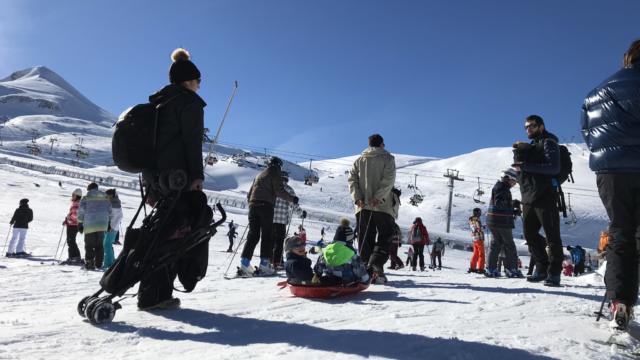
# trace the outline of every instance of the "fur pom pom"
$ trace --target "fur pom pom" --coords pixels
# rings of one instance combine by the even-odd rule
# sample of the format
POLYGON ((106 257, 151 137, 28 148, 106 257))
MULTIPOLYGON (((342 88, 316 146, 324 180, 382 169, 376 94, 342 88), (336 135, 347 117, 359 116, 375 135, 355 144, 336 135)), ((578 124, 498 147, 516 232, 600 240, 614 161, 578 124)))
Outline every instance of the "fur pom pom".
POLYGON ((190 60, 190 56, 189 52, 185 49, 181 48, 177 48, 172 52, 171 57, 172 61, 175 62, 183 60, 190 60))

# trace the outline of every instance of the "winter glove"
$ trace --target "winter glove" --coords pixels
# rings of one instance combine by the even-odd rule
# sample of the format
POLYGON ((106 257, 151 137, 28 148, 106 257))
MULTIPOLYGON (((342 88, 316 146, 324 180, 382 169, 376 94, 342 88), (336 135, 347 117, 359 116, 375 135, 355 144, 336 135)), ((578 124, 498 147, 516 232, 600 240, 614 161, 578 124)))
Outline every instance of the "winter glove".
POLYGON ((299 202, 299 198, 296 196, 294 196, 293 199, 293 204, 297 205, 299 202))
POLYGON ((78 231, 81 235, 83 233, 84 227, 83 229, 83 225, 84 224, 80 223, 78 225, 78 231))

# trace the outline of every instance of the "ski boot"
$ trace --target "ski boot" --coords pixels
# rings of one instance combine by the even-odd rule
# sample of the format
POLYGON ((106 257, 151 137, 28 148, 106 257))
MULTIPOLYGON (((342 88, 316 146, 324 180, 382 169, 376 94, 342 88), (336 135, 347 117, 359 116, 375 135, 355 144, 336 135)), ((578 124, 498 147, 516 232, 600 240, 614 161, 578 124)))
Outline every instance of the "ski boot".
POLYGON ((15 257, 17 255, 14 253, 7 252, 5 256, 9 258, 15 257))
POLYGON ((496 269, 487 269, 485 273, 483 274, 487 277, 492 278, 499 278, 501 275, 500 271, 499 271, 496 269))
POLYGON ((477 270, 475 269, 469 268, 467 271, 467 273, 477 273, 477 270))
POLYGON ((371 284, 383 285, 387 283, 387 278, 382 269, 376 266, 371 266, 368 272, 371 278, 371 284))
POLYGON ((547 274, 545 273, 539 273, 537 270, 533 272, 532 275, 527 277, 527 281, 530 282, 535 282, 533 283, 541 282, 547 279, 547 274))
POLYGON ((560 275, 549 275, 544 281, 544 285, 546 286, 553 287, 559 287, 560 285, 560 275))
POLYGON ((612 319, 609 326, 613 329, 621 331, 626 331, 628 328, 630 320, 632 316, 632 310, 629 309, 626 304, 619 302, 621 301, 614 300, 610 306, 610 310, 612 315, 612 319))
POLYGON ((275 275, 276 271, 271 265, 267 263, 268 264, 260 264, 260 266, 256 268, 256 270, 254 273, 255 276, 268 276, 275 275))
POLYGON ((505 271, 506 277, 511 278, 524 278, 524 276, 519 269, 505 269, 505 271))
POLYGON ((253 270, 250 266, 246 266, 242 264, 238 267, 237 273, 237 277, 253 277, 254 273, 254 268, 253 270))

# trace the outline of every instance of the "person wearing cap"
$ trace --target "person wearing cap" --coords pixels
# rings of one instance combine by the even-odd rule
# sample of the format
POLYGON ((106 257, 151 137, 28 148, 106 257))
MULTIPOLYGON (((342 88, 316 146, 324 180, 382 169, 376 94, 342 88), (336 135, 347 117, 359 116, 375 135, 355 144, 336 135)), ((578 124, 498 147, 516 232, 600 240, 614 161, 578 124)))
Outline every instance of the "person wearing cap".
POLYGON ((19 202, 19 206, 15 211, 9 223, 13 226, 13 233, 9 245, 8 251, 6 254, 7 257, 22 257, 30 255, 25 251, 25 240, 28 228, 28 224, 33 220, 33 214, 32 209, 30 209, 28 205, 29 199, 21 199, 19 202))
POLYGON ((157 164, 153 165, 154 171, 144 173, 145 185, 150 189, 150 194, 156 201, 159 196, 157 188, 161 174, 182 169, 187 175, 187 190, 201 191, 204 179, 202 151, 202 141, 204 133, 204 108, 207 103, 196 93, 200 90, 201 74, 199 70, 191 60, 191 56, 187 50, 178 47, 171 55, 172 62, 169 72, 169 79, 170 83, 149 97, 150 104, 163 106, 158 115, 157 141, 157 164))
POLYGON ((76 242, 76 238, 78 233, 78 211, 83 193, 82 194, 82 189, 78 188, 72 192, 70 209, 63 222, 63 225, 66 226, 66 239, 68 251, 68 259, 62 263, 67 264, 76 264, 80 265, 83 263, 80 252, 76 242))
MULTIPOLYGON (((282 267, 283 261, 283 245, 286 236, 287 226, 290 222, 294 209, 298 207, 286 200, 280 197, 276 197, 274 209, 272 234, 273 244, 273 267, 277 269, 282 267)), ((287 184, 289 179, 287 171, 281 171, 284 190, 292 196, 296 196, 296 194, 292 187, 287 184)))
POLYGON ((272 232, 275 202, 277 197, 294 204, 298 204, 298 197, 290 194, 286 191, 282 179, 282 160, 277 157, 272 157, 266 169, 256 176, 247 194, 249 205, 248 219, 249 225, 247 240, 242 251, 239 269, 239 275, 246 277, 254 276, 254 272, 250 265, 250 260, 257 245, 261 238, 260 255, 260 264, 258 268, 259 275, 273 275, 275 271, 272 265, 273 247, 272 232))
POLYGON ((605 275, 606 296, 611 302, 610 310, 614 316, 612 325, 621 329, 626 329, 633 314, 633 307, 637 304, 639 284, 638 265, 639 261, 637 243, 640 239, 640 149, 640 38, 631 43, 623 56, 623 68, 618 70, 594 89, 586 96, 582 109, 581 132, 590 152, 589 168, 596 173, 596 181, 600 198, 609 218, 609 243, 606 254, 607 264, 605 275))
POLYGON ((292 284, 311 284, 313 277, 313 271, 311 266, 312 262, 306 255, 305 242, 297 236, 292 236, 286 239, 284 248, 286 253, 285 269, 287 277, 287 281, 292 284))
POLYGON ((500 277, 500 271, 498 267, 498 262, 500 254, 504 249, 504 263, 506 277, 524 277, 517 265, 517 253, 515 243, 513 239, 514 217, 515 219, 514 203, 510 189, 517 184, 517 174, 514 168, 508 168, 502 172, 501 176, 492 189, 487 216, 487 225, 492 235, 489 250, 487 266, 485 276, 490 277, 500 277))
POLYGON ((85 269, 90 270, 100 269, 103 263, 104 255, 103 243, 104 233, 108 230, 112 209, 111 203, 104 192, 100 191, 97 183, 90 183, 87 187, 87 194, 81 199, 78 211, 78 228, 79 232, 84 234, 85 252, 85 269))
POLYGON ((355 206, 358 238, 358 248, 361 256, 371 274, 375 276, 375 283, 385 283, 387 279, 384 273, 384 265, 388 259, 388 251, 393 232, 393 226, 394 222, 393 213, 392 189, 394 185, 396 176, 395 158, 386 150, 383 137, 379 134, 372 134, 368 139, 368 146, 354 162, 349 174, 348 180, 351 197, 355 206))

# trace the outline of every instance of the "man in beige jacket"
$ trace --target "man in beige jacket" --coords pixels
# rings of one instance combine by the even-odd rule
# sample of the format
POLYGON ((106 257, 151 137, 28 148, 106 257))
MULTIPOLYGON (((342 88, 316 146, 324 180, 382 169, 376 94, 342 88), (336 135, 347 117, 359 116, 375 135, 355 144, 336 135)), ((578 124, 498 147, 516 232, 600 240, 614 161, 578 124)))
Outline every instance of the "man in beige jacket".
POLYGON ((388 251, 393 232, 394 219, 393 214, 392 188, 395 182, 396 170, 394 157, 386 150, 382 136, 378 134, 374 134, 369 137, 369 146, 354 163, 348 178, 351 196, 356 206, 356 211, 359 253, 364 263, 368 265, 368 270, 379 283, 387 282, 383 271, 383 267, 388 258, 388 251))

